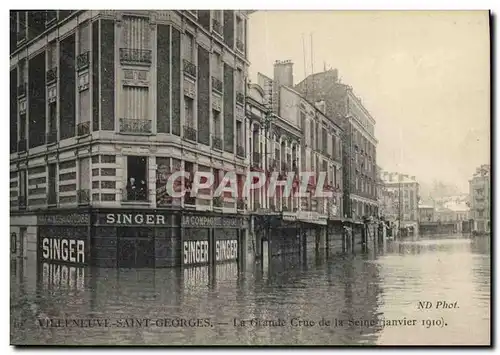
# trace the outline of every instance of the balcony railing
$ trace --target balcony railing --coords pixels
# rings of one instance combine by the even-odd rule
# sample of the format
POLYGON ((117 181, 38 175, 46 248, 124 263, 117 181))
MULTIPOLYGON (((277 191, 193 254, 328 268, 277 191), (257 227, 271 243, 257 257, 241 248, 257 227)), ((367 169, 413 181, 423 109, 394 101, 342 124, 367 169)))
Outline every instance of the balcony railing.
POLYGON ((137 188, 133 188, 135 189, 128 187, 130 188, 121 189, 122 197, 122 202, 149 202, 149 198, 150 194, 148 190, 149 189, 137 188))
POLYGON ((237 39, 236 42, 236 49, 241 52, 244 53, 244 44, 241 40, 237 39))
POLYGON ((21 27, 18 32, 17 35, 17 41, 20 42, 26 39, 27 31, 26 27, 21 27))
POLYGON ((19 196, 18 197, 18 205, 19 209, 26 209, 27 201, 27 200, 26 196, 21 195, 19 196))
POLYGON ((261 154, 257 152, 253 152, 252 157, 253 166, 255 166, 260 167, 261 161, 261 154))
POLYGON ((77 126, 77 132, 78 136, 82 136, 89 135, 90 133, 90 121, 86 121, 86 122, 79 123, 77 126))
POLYGON ((221 35, 223 34, 222 30, 222 26, 220 22, 216 19, 212 19, 212 27, 213 31, 221 35))
POLYGON ((215 149, 223 151, 222 150, 223 145, 223 141, 220 137, 216 136, 212 136, 212 148, 215 149))
POLYGON ((236 102, 239 104, 244 105, 244 101, 245 101, 243 93, 239 92, 237 92, 236 95, 236 102))
POLYGON ((78 204, 83 205, 89 204, 90 202, 90 190, 88 189, 81 189, 77 191, 77 196, 78 204))
POLYGON ((18 97, 24 97, 26 94, 27 88, 27 84, 25 83, 23 83, 19 85, 17 89, 17 93, 18 97))
POLYGON ((18 141, 18 152, 25 152, 27 149, 27 141, 26 139, 22 139, 18 141))
POLYGON ((197 140, 197 130, 190 126, 185 125, 184 128, 184 139, 195 141, 197 140))
POLYGON ((81 54, 80 53, 77 57, 77 70, 80 71, 88 68, 89 66, 89 51, 86 52, 81 54))
POLYGON ((133 64, 150 65, 152 60, 152 51, 150 50, 140 49, 120 48, 120 64, 133 64))
POLYGON ((222 81, 217 78, 213 76, 212 77, 212 89, 221 93, 223 92, 223 85, 222 81))
POLYGON ((196 65, 195 65, 188 60, 187 59, 183 59, 183 72, 187 74, 195 79, 196 79, 196 72, 197 70, 196 65))
POLYGON ((46 140, 47 144, 53 144, 57 142, 58 131, 55 129, 50 129, 48 133, 46 135, 46 140))
POLYGON ((53 68, 48 70, 46 74, 46 81, 47 85, 52 83, 56 81, 57 79, 57 67, 55 67, 53 68))
POLYGON ((152 120, 134 119, 124 118, 120 118, 120 132, 128 134, 152 134, 152 120))

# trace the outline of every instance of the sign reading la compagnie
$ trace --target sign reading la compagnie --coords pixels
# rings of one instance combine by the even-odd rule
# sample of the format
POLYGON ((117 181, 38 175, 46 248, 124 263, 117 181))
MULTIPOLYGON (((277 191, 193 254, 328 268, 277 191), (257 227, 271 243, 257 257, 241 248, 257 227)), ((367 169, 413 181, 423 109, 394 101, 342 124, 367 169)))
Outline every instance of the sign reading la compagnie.
POLYGON ((182 219, 182 227, 189 227, 200 228, 198 227, 207 228, 247 228, 247 221, 245 218, 237 217, 230 217, 208 216, 193 216, 185 215, 182 219))

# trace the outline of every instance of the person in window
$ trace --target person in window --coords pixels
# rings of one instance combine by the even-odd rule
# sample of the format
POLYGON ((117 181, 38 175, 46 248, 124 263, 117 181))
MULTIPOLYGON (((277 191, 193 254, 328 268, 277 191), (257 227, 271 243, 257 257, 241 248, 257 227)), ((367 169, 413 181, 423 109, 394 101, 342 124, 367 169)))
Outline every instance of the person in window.
POLYGON ((137 191, 137 187, 135 182, 135 178, 134 177, 130 177, 127 183, 127 199, 130 200, 136 200, 137 191))
POLYGON ((147 194, 147 188, 145 180, 141 180, 139 188, 139 200, 146 200, 147 194))

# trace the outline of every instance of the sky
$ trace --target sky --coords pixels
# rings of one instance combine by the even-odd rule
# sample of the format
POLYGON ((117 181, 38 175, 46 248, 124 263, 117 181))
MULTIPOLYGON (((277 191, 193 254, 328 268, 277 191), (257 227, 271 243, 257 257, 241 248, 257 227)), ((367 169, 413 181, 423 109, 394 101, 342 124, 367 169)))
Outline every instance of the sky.
POLYGON ((395 171, 416 176, 418 180, 427 183, 437 180, 456 185, 462 192, 468 192, 468 181, 479 165, 490 162, 490 97, 489 26, 488 13, 483 11, 296 11, 258 11, 250 15, 248 32, 249 44, 249 79, 255 82, 258 71, 272 77, 274 60, 291 60, 294 64, 294 83, 300 82, 306 75, 329 68, 337 68, 342 82, 352 86, 355 93, 376 120, 375 135, 379 142, 377 149, 377 164, 387 171, 395 171))

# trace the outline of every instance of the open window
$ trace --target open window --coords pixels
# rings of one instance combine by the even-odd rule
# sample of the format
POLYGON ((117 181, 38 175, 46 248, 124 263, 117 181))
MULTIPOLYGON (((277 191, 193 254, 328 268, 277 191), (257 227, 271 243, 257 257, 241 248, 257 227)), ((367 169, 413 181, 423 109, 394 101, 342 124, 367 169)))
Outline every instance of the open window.
POLYGON ((126 196, 126 201, 148 201, 147 168, 147 157, 143 156, 127 156, 127 173, 126 196))

